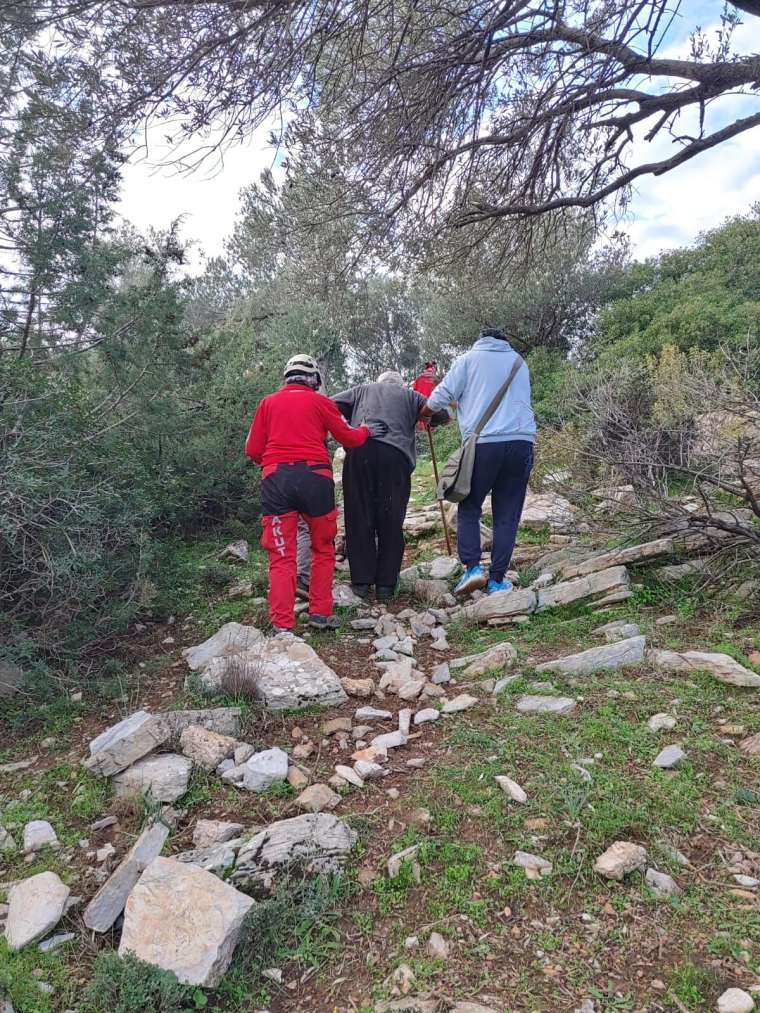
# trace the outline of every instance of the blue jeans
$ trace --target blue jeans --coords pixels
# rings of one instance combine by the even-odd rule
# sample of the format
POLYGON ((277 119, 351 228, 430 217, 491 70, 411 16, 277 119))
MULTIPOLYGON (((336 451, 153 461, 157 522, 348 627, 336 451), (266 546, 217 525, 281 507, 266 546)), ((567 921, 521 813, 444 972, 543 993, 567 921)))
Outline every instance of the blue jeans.
POLYGON ((459 558, 467 568, 479 564, 481 555, 480 524, 483 503, 487 495, 491 493, 493 519, 493 543, 489 578, 499 583, 503 580, 512 556, 533 462, 533 442, 524 440, 477 443, 470 493, 458 506, 457 543, 459 558))

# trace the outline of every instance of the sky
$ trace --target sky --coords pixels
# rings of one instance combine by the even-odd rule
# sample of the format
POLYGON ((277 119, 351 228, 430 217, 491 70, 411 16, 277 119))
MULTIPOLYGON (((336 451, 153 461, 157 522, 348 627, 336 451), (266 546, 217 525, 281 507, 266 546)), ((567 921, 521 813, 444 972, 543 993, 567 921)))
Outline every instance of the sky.
MULTIPOLYGON (((263 170, 274 166, 275 153, 266 143, 268 128, 264 127, 245 143, 225 150, 223 165, 209 164, 187 175, 165 164, 169 153, 163 141, 167 125, 147 131, 145 148, 125 167, 120 213, 141 230, 166 228, 176 218, 183 216, 182 235, 196 243, 190 257, 191 271, 202 270, 204 252, 209 257, 222 253, 226 237, 231 233, 238 206, 238 194, 243 187, 257 180, 263 170)), ((663 177, 641 177, 619 227, 630 235, 634 255, 641 258, 657 255, 660 251, 690 243, 701 232, 720 224, 728 216, 747 211, 753 202, 760 202, 760 129, 756 128, 699 156, 663 177)), ((718 5, 710 0, 685 0, 682 10, 689 12, 688 27, 699 21, 709 34, 717 25, 714 20, 718 5)), ((724 98, 712 124, 713 128, 758 108, 758 98, 724 98)), ((749 19, 737 29, 734 39, 737 52, 760 52, 760 19, 749 19)), ((671 138, 664 136, 652 145, 637 139, 633 155, 648 162, 673 154, 671 138)), ((687 56, 686 22, 676 22, 661 54, 687 56)), ((688 130, 687 118, 682 125, 688 130)))

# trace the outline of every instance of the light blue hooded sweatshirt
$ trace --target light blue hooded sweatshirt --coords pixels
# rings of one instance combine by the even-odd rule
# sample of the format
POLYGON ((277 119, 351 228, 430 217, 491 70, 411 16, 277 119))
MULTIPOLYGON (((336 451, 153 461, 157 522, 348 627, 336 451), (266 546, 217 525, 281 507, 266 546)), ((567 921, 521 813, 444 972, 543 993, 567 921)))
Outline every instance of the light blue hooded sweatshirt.
MULTIPOLYGON (((510 373, 516 354, 507 341, 484 335, 478 339, 470 350, 456 359, 443 379, 436 387, 428 400, 428 405, 435 410, 440 410, 453 402, 457 404, 457 418, 463 441, 472 434, 490 402, 510 373)), ((524 440, 534 442, 537 427, 531 404, 530 377, 527 365, 523 364, 516 374, 508 391, 478 439, 478 443, 524 440)))

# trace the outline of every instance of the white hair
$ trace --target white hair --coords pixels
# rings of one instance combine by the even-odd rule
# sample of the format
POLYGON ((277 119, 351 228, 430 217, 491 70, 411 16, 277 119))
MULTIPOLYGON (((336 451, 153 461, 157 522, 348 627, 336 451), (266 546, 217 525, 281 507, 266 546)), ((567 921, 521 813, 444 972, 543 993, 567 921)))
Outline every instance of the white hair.
POLYGON ((389 370, 380 374, 377 379, 377 383, 383 383, 394 384, 402 387, 404 383, 402 376, 397 371, 389 370))

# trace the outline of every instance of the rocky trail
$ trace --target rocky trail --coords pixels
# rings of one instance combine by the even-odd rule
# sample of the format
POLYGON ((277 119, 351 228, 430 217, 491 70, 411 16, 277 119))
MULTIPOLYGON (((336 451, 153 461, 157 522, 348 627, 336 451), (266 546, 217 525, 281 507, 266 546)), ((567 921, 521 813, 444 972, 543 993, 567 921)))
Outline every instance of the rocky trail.
MULTIPOLYGON (((750 1010, 760 1006, 760 631, 749 622, 736 629, 730 607, 711 613, 696 600, 680 609, 683 576, 667 572, 699 559, 708 542, 666 530, 633 547, 596 546, 567 501, 552 493, 529 498, 514 562, 515 590, 458 602, 450 594, 459 565, 442 554, 438 507, 416 504, 406 521, 412 540, 400 596, 388 609, 355 599, 345 584, 337 589, 345 622, 337 633, 269 636, 244 545, 229 547, 241 575, 229 592, 243 613, 209 631, 190 616, 138 628, 129 655, 139 677, 115 706, 88 699, 88 687, 68 691, 67 721, 9 740, 0 765, 0 907, 5 936, 0 963, 0 1011, 103 1010, 87 989, 93 967, 109 949, 135 955, 197 989, 175 1007, 285 1011, 579 1011, 750 1010)), ((619 503, 621 494, 611 489, 601 503, 619 503)))

